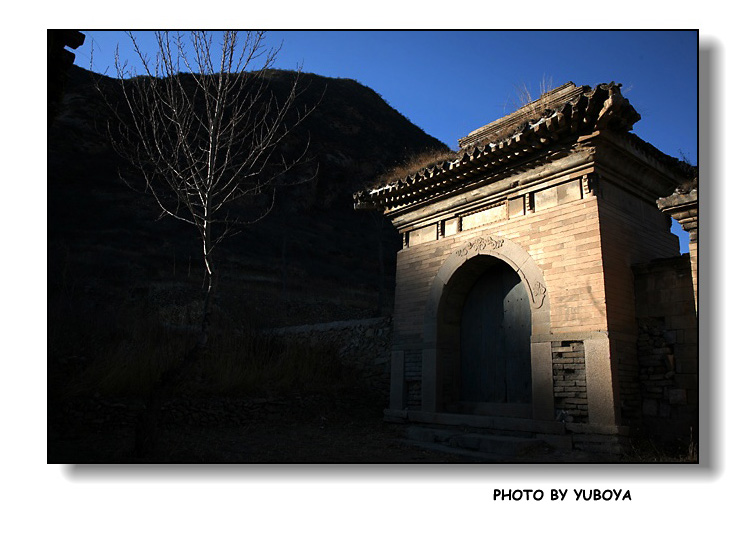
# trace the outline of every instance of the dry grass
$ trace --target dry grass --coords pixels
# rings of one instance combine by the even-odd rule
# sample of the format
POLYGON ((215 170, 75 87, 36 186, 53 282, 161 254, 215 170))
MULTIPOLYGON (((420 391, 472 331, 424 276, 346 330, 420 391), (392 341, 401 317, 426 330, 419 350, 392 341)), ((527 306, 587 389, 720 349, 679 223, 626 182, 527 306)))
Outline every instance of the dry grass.
MULTIPOLYGON (((120 307, 117 312, 101 313, 88 317, 84 314, 54 314, 50 321, 54 328, 51 334, 48 355, 49 387, 58 401, 81 396, 123 397, 147 395, 164 372, 172 367, 194 347, 197 339, 196 329, 188 325, 166 326, 160 321, 158 312, 136 306, 120 307)), ((218 324, 212 333, 207 352, 174 388, 173 394, 198 393, 210 395, 278 394, 323 391, 354 384, 354 372, 343 365, 338 357, 337 348, 324 343, 309 345, 290 342, 254 329, 239 321, 226 321, 218 324)))
POLYGON ((699 461, 698 444, 694 439, 691 429, 691 435, 690 439, 687 443, 683 441, 675 442, 670 441, 666 443, 648 438, 638 438, 631 441, 629 450, 623 458, 621 462, 638 463, 696 463, 699 461))
MULTIPOLYGON (((420 170, 454 158, 459 154, 455 151, 447 150, 431 150, 412 155, 402 163, 388 170, 380 176, 371 184, 370 188, 379 188, 415 173, 420 170)), ((514 101, 515 111, 520 113, 524 121, 534 120, 545 112, 549 101, 546 94, 554 88, 552 78, 544 76, 539 85, 539 97, 535 98, 530 87, 525 83, 515 87, 516 96, 514 101)))
POLYGON ((165 327, 158 320, 156 314, 144 311, 139 307, 122 310, 117 314, 99 314, 95 319, 80 315, 68 315, 55 321, 59 334, 51 341, 49 351, 49 368, 58 373, 52 373, 49 380, 64 398, 95 395, 108 396, 141 396, 147 394, 163 372, 169 368, 193 346, 195 337, 165 327))
POLYGON ((378 177, 371 185, 372 188, 382 187, 395 181, 417 172, 421 169, 435 165, 441 162, 449 160, 455 157, 457 153, 447 149, 445 150, 431 150, 413 155, 409 157, 401 164, 390 169, 378 177))
POLYGON ((307 345, 281 339, 266 333, 250 332, 244 334, 236 333, 232 336, 214 337, 209 349, 210 357, 204 364, 204 385, 211 393, 231 395, 259 394, 266 395, 282 395, 294 392, 308 393, 332 390, 355 384, 353 372, 341 363, 336 347, 326 343, 307 345))
POLYGON ((540 82, 538 92, 540 96, 534 96, 536 94, 526 82, 514 87, 515 93, 515 99, 513 102, 514 112, 520 111, 522 117, 524 121, 531 121, 542 115, 548 106, 549 99, 547 97, 547 93, 555 88, 551 77, 543 76, 540 82))

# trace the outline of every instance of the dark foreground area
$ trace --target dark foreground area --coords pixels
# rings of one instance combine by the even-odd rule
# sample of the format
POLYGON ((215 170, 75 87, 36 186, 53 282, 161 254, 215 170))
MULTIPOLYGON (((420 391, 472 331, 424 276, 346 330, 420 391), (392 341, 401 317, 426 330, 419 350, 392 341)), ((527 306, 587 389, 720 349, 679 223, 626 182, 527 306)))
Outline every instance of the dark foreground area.
POLYGON ((107 463, 422 463, 465 462, 461 457, 426 450, 400 443, 402 427, 385 423, 382 418, 380 399, 369 393, 347 391, 329 395, 314 395, 301 397, 183 400, 167 403, 161 413, 161 425, 155 446, 145 456, 139 457, 134 452, 139 403, 125 400, 76 400, 63 409, 64 426, 50 423, 48 439, 48 462, 64 464, 107 463))
POLYGON ((672 462, 678 459, 657 456, 655 451, 638 452, 626 458, 614 460, 582 453, 554 451, 549 447, 524 453, 512 458, 494 459, 466 456, 456 451, 437 451, 405 440, 406 426, 383 422, 381 397, 363 390, 347 390, 334 393, 277 398, 234 398, 186 399, 169 401, 161 411, 161 422, 155 446, 145 455, 135 455, 134 450, 137 421, 143 405, 136 400, 110 399, 89 399, 72 401, 52 413, 56 418, 50 420, 48 432, 48 464, 186 463, 315 464, 323 463, 388 464, 504 462, 508 463, 591 463, 628 462, 672 462))

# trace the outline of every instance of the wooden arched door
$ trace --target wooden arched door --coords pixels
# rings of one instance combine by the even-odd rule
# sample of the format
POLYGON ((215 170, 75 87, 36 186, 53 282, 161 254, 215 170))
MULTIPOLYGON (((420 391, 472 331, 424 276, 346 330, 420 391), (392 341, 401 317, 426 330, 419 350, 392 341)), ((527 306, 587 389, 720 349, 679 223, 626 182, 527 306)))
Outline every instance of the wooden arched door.
POLYGON ((459 372, 459 401, 460 411, 521 417, 531 417, 532 394, 530 336, 531 338, 531 314, 529 297, 518 274, 504 262, 497 262, 480 276, 469 291, 464 302, 461 318, 459 372))

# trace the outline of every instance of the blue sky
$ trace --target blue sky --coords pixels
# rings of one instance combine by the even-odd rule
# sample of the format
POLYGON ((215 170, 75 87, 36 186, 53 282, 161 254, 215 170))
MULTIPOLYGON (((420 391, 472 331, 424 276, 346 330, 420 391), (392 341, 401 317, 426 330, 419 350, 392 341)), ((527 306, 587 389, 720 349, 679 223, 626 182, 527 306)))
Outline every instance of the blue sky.
MULTIPOLYGON (((537 97, 543 82, 557 86, 569 81, 589 85, 614 81, 623 84, 622 91, 642 116, 632 131, 666 153, 697 164, 698 36, 696 31, 270 31, 266 43, 274 48, 282 45, 275 67, 293 69, 300 67, 305 71, 327 76, 355 79, 380 93, 387 102, 425 131, 453 148, 457 148, 457 140, 477 128, 513 111, 518 105, 520 88, 525 86, 537 97)), ((76 51, 76 64, 113 75, 114 48, 119 42, 121 57, 126 58, 132 46, 123 31, 85 31, 86 43, 76 51)), ((140 45, 147 50, 153 43, 152 32, 136 32, 140 45)), ((687 235, 675 224, 672 228, 680 237, 682 251, 687 252, 687 235)))

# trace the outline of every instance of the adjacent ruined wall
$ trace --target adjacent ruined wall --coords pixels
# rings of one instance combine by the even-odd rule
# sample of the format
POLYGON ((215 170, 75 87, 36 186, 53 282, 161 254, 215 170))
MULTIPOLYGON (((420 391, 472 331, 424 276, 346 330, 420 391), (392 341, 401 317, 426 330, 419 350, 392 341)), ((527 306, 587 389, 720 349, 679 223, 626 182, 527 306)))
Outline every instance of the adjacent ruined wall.
POLYGON ((698 405, 698 333, 689 254, 635 266, 635 291, 638 333, 637 338, 637 358, 639 366, 640 410, 640 424, 648 436, 663 439, 688 439, 692 428, 693 436, 697 437, 698 405))
POLYGON ((628 425, 635 422, 640 411, 639 373, 636 348, 638 330, 634 281, 633 265, 659 258, 667 258, 679 255, 679 245, 677 237, 670 232, 671 219, 662 213, 652 201, 647 202, 635 195, 608 181, 600 181, 600 225, 605 277, 605 294, 608 326, 613 359, 612 363, 619 401, 621 424, 628 425))
POLYGON ((669 215, 679 222, 682 227, 689 235, 689 247, 694 295, 697 312, 698 290, 698 189, 697 185, 698 179, 696 175, 693 179, 677 188, 674 193, 667 197, 658 199, 656 204, 665 214, 669 215))

